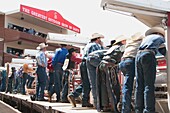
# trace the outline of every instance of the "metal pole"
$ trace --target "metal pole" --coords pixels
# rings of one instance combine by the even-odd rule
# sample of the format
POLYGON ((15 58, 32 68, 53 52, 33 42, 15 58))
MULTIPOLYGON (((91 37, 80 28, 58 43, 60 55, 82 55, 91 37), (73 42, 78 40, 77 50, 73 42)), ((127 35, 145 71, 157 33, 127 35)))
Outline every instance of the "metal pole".
POLYGON ((167 37, 166 41, 167 47, 167 76, 168 80, 167 78, 167 83, 168 97, 168 107, 169 113, 170 113, 170 65, 169 67, 170 61, 170 52, 169 54, 170 50, 170 13, 168 13, 168 19, 167 32, 167 37))

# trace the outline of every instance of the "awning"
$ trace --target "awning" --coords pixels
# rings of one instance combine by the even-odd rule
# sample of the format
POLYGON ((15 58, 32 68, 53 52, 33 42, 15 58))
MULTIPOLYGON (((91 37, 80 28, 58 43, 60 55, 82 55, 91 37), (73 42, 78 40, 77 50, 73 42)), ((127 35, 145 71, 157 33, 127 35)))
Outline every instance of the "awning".
POLYGON ((56 11, 52 10, 48 11, 46 11, 35 8, 23 5, 21 5, 20 8, 20 12, 21 12, 28 15, 32 16, 39 19, 50 23, 61 27, 64 28, 68 29, 75 32, 80 33, 80 28, 76 26, 67 20, 63 18, 61 14, 56 11))
POLYGON ((170 2, 168 2, 164 0, 131 0, 102 0, 101 5, 102 8, 103 6, 103 9, 110 10, 121 11, 131 13, 130 15, 136 18, 145 24, 150 27, 157 25, 159 25, 167 19, 167 12, 170 11, 170 2))

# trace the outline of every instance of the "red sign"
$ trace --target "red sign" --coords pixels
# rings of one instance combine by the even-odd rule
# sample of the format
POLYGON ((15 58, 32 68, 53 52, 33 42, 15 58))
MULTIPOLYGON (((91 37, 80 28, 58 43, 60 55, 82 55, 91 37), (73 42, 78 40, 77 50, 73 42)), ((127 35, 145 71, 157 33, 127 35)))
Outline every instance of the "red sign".
POLYGON ((47 11, 42 10, 30 7, 23 5, 21 5, 20 8, 20 12, 22 12, 35 17, 40 19, 51 23, 62 27, 73 31, 79 33, 80 33, 80 28, 76 26, 62 17, 62 15, 56 11, 53 10, 47 11))

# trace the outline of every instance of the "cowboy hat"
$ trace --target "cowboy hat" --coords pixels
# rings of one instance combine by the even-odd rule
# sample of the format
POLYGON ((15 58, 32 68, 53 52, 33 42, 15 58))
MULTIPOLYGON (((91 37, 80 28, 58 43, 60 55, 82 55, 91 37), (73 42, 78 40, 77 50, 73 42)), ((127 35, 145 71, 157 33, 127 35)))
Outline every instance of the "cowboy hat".
POLYGON ((91 37, 90 36, 90 40, 97 38, 103 38, 105 37, 101 34, 97 33, 93 33, 91 37))
POLYGON ((72 48, 68 50, 69 54, 73 53, 71 52, 76 52, 78 50, 76 49, 72 48))
POLYGON ((115 38, 116 42, 112 45, 114 45, 120 42, 128 39, 128 38, 123 35, 121 35, 115 38))
POLYGON ((138 32, 134 34, 131 36, 132 37, 127 39, 127 43, 135 42, 139 40, 142 40, 144 37, 141 32, 138 32))
POLYGON ((112 47, 112 45, 117 41, 115 40, 111 40, 110 45, 109 45, 105 47, 110 47, 108 48, 112 47))
POLYGON ((38 47, 36 49, 40 50, 41 49, 48 47, 49 46, 44 43, 40 43, 38 47))
POLYGON ((155 26, 157 27, 152 27, 152 28, 146 31, 145 36, 147 36, 154 33, 159 33, 163 35, 164 37, 165 35, 165 30, 161 27, 155 26))

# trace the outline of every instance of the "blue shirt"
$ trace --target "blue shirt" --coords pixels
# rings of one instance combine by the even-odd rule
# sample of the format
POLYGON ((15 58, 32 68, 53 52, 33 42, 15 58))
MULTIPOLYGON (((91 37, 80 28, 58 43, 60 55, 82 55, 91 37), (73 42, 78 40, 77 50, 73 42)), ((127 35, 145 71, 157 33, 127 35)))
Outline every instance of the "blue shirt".
POLYGON ((153 35, 149 35, 144 38, 140 46, 139 45, 139 50, 149 49, 154 51, 156 55, 158 53, 158 49, 162 43, 163 44, 165 42, 165 38, 163 36, 155 34, 151 34, 153 35))
POLYGON ((56 49, 55 55, 52 60, 52 63, 54 67, 55 65, 55 64, 59 63, 64 64, 65 58, 66 60, 66 55, 68 54, 68 50, 65 48, 58 48, 60 49, 56 49))
POLYGON ((104 48, 99 44, 95 42, 91 42, 87 44, 84 49, 84 57, 82 58, 87 59, 87 56, 92 52, 99 50, 103 50, 104 48))
POLYGON ((47 59, 45 53, 43 51, 39 51, 36 55, 37 64, 41 66, 44 65, 46 68, 47 66, 47 59))

